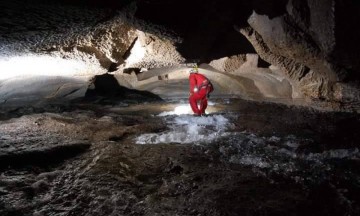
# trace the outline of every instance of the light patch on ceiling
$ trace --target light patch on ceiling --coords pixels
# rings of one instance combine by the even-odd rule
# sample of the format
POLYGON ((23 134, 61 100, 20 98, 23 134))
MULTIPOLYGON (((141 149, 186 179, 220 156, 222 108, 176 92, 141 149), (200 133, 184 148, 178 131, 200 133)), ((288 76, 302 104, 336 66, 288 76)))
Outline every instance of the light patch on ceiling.
POLYGON ((86 75, 90 72, 89 66, 83 62, 78 60, 65 59, 58 57, 35 55, 30 55, 28 56, 23 56, 9 57, 0 59, 0 80, 2 80, 16 77, 35 76, 79 76, 86 75))
POLYGON ((129 67, 141 61, 144 57, 146 53, 145 47, 143 47, 139 39, 137 39, 132 49, 131 48, 131 53, 127 59, 126 60, 126 66, 129 67))

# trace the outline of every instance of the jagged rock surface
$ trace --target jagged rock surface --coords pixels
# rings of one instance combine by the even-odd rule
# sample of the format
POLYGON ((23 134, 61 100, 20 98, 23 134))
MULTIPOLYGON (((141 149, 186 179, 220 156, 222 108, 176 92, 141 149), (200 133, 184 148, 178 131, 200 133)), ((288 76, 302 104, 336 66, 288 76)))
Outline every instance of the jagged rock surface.
POLYGON ((329 56, 332 56, 334 51, 336 42, 335 33, 335 16, 336 6, 335 1, 325 0, 320 2, 304 1, 306 2, 293 0, 287 4, 287 13, 281 16, 271 19, 265 15, 260 15, 255 12, 249 17, 248 22, 251 27, 244 28, 239 31, 247 37, 261 57, 267 61, 281 68, 288 78, 289 77, 293 84, 300 89, 301 93, 308 97, 315 99, 324 99, 330 101, 350 102, 356 105, 360 92, 354 88, 355 84, 343 82, 345 78, 346 70, 337 66, 337 61, 330 61, 329 56))
MULTIPOLYGON (((57 63, 58 59, 73 60, 83 64, 81 68, 68 73, 71 77, 80 78, 83 84, 67 90, 63 95, 78 96, 80 91, 73 95, 70 93, 86 88, 92 76, 109 72, 114 72, 120 84, 130 87, 142 86, 137 77, 139 72, 146 73, 149 69, 174 66, 188 62, 209 63, 216 69, 231 74, 240 66, 246 64, 244 56, 258 52, 260 58, 278 68, 277 75, 291 84, 293 98, 309 98, 338 104, 349 110, 358 105, 360 97, 358 51, 357 39, 360 34, 356 28, 350 28, 358 22, 360 7, 355 2, 335 0, 308 1, 292 0, 270 1, 258 0, 250 2, 244 0, 223 2, 217 0, 205 1, 201 0, 176 2, 161 1, 100 1, 94 0, 87 4, 80 0, 59 2, 38 0, 30 2, 16 1, 0 3, 3 12, 0 16, 0 48, 2 75, 7 71, 14 71, 7 69, 13 66, 17 71, 28 71, 19 67, 23 61, 13 61, 14 56, 24 57, 33 56, 41 58, 50 57, 57 63)), ((44 64, 42 75, 62 66, 58 64, 49 66, 44 64)), ((168 80, 168 74, 153 81, 151 85, 163 84, 162 80, 168 80)), ((6 96, 6 88, 11 85, 2 80, 2 91, 6 96)), ((253 71, 267 74, 269 71, 253 67, 253 71)), ((44 97, 50 97, 58 89, 53 89, 44 97)), ((2 101, 8 101, 9 97, 2 97, 2 101)), ((21 86, 22 80, 16 86, 21 86)))

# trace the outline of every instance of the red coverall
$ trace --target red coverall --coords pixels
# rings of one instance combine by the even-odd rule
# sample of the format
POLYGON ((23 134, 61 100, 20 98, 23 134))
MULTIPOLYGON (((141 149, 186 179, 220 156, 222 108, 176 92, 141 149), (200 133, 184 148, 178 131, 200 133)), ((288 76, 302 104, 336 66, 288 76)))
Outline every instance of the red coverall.
POLYGON ((209 81, 204 75, 197 73, 191 73, 189 77, 190 89, 190 94, 189 101, 194 114, 199 115, 205 114, 205 110, 207 107, 207 94, 213 91, 213 87, 209 82, 209 81), (198 107, 198 101, 200 101, 200 110, 198 107), (195 90, 195 87, 197 87, 198 91, 195 90))

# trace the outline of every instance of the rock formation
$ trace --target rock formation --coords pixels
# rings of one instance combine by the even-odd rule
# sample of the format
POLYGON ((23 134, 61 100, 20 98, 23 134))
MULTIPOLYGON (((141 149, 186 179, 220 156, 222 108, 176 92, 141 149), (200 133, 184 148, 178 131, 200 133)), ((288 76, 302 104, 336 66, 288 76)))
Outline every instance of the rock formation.
POLYGON ((59 2, 37 0, 32 2, 12 1, 5 1, 0 4, 3 11, 0 17, 0 99, 3 105, 29 99, 29 93, 35 101, 39 99, 75 98, 84 94, 94 76, 111 72, 117 79, 120 85, 130 88, 152 91, 162 96, 186 96, 186 75, 185 71, 192 63, 205 64, 204 69, 214 78, 220 94, 232 94, 251 99, 282 98, 301 98, 325 102, 328 106, 342 108, 346 110, 358 110, 360 96, 358 50, 359 46, 356 40, 360 35, 359 30, 354 27, 359 19, 360 5, 353 1, 328 0, 312 1, 289 0, 273 1, 258 0, 254 1, 237 1, 233 0, 225 2, 214 0, 180 1, 101 1, 63 1, 59 2), (179 85, 178 94, 165 95, 173 85, 179 85), (233 84, 227 86, 227 80, 234 80, 233 84), (24 81, 30 85, 23 87, 24 81))
POLYGON ((287 75, 306 97, 336 101, 345 101, 351 98, 355 101, 359 98, 359 91, 352 88, 352 90, 345 90, 350 87, 344 82, 344 78, 345 69, 338 66, 336 61, 332 61, 329 57, 334 51, 336 42, 335 33, 336 28, 335 23, 335 12, 337 8, 334 1, 311 2, 289 1, 287 5, 287 13, 281 16, 271 19, 265 15, 260 15, 255 12, 248 18, 249 27, 238 30, 246 36, 253 45, 261 57, 267 61, 281 68, 283 72, 287 75))

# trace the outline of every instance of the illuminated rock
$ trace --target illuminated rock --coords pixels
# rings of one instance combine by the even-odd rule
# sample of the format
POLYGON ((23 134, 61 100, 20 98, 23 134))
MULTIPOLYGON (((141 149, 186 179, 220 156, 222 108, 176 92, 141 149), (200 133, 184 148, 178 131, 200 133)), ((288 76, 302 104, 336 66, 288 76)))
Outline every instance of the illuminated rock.
MULTIPOLYGON (((246 95, 253 99, 260 99, 243 92, 251 92, 266 98, 302 98, 329 103, 328 105, 344 106, 348 109, 356 108, 360 96, 359 77, 357 72, 360 68, 358 57, 359 46, 356 41, 360 34, 358 29, 349 27, 357 25, 360 7, 354 2, 340 2, 336 0, 323 0, 316 2, 295 0, 267 1, 262 0, 250 1, 232 1, 224 2, 213 0, 208 4, 198 1, 167 2, 163 1, 102 1, 94 0, 87 4, 82 1, 65 1, 61 3, 37 0, 32 2, 10 1, 0 3, 3 12, 0 16, 0 62, 14 57, 37 56, 69 60, 85 65, 81 72, 74 68, 69 78, 77 79, 80 75, 85 89, 91 77, 109 72, 115 76, 120 84, 128 88, 155 89, 154 93, 162 94, 170 91, 175 85, 178 92, 186 90, 186 78, 181 70, 182 66, 187 63, 210 64, 216 71, 226 74, 213 76, 217 83, 228 83, 227 78, 218 78, 235 75, 235 79, 241 79, 239 86, 219 87, 220 91, 242 96, 246 95), (155 70, 163 70, 157 79, 153 74, 155 70), (276 67, 275 71, 267 68, 270 64, 276 67)), ((46 63, 36 64, 45 66, 40 70, 53 75, 60 66, 50 66, 46 63)), ((2 67, 0 77, 8 77, 11 71, 2 67)), ((47 95, 52 95, 58 86, 50 90, 47 95)), ((6 96, 1 96, 3 101, 7 101, 6 96)), ((59 72, 57 76, 64 76, 63 72, 59 72)), ((25 69, 21 76, 28 73, 25 69)))

